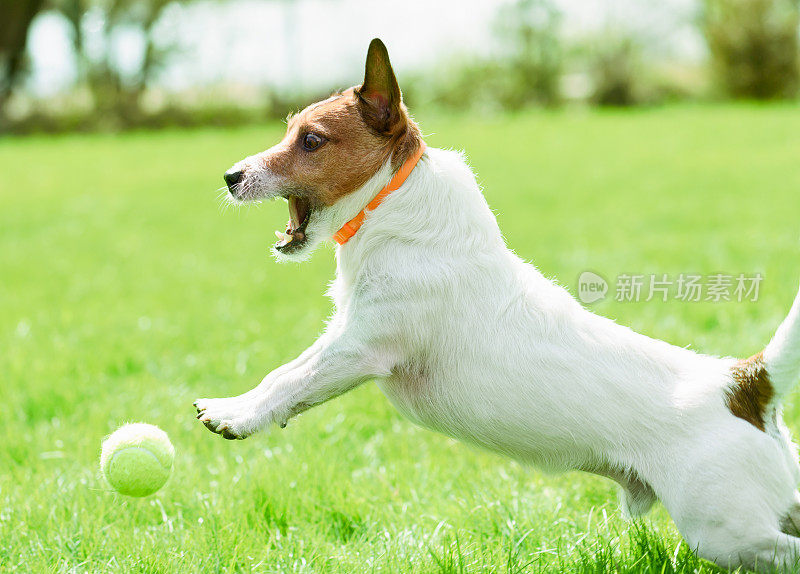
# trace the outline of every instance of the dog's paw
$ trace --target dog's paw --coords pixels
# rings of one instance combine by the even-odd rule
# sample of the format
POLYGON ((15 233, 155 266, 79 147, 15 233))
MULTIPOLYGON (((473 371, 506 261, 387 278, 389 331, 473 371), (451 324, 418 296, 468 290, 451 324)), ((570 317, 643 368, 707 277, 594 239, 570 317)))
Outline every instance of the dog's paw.
POLYGON ((220 435, 224 438, 230 440, 240 440, 248 437, 258 429, 258 420, 250 407, 242 402, 237 396, 232 398, 210 399, 199 399, 194 402, 197 412, 197 417, 210 431, 220 435))

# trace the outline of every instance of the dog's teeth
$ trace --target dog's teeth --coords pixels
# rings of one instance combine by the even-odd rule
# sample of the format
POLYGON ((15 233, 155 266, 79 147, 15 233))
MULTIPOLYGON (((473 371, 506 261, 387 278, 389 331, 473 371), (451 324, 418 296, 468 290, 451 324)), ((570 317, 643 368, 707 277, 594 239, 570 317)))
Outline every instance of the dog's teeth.
POLYGON ((282 247, 289 244, 294 240, 294 236, 287 232, 282 232, 275 230, 275 235, 279 240, 277 246, 282 247))

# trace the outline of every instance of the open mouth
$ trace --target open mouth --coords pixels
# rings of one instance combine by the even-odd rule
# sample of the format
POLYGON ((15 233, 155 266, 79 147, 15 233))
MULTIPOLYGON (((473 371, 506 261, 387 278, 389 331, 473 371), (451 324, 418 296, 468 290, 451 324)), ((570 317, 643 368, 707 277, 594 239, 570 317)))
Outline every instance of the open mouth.
POLYGON ((291 252, 301 247, 306 240, 306 235, 305 231, 308 223, 311 211, 309 201, 294 195, 287 196, 289 214, 290 218, 287 223, 285 232, 278 231, 274 231, 279 240, 274 246, 278 251, 285 252, 291 252))

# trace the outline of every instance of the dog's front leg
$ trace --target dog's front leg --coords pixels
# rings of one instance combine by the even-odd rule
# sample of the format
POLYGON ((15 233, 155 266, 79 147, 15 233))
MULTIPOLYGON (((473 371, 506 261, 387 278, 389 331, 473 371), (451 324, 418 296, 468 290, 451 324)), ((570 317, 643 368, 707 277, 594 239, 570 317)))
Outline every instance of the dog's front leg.
POLYGON ((212 431, 228 439, 243 439, 275 422, 283 426, 289 418, 307 409, 344 393, 371 378, 385 373, 391 365, 386 351, 380 351, 360 337, 352 336, 345 330, 333 326, 297 359, 269 373, 257 387, 239 396, 219 399, 199 399, 194 403, 198 412, 198 418, 212 431))

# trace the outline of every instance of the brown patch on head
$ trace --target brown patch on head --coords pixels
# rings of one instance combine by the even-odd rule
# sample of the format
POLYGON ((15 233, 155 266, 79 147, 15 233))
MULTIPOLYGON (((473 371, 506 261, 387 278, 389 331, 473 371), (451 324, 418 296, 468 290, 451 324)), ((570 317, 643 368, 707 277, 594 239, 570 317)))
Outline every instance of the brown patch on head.
POLYGON ((760 430, 765 431, 765 418, 769 404, 775 394, 766 367, 762 352, 739 362, 730 369, 734 384, 726 390, 726 405, 732 414, 750 423, 760 430))
POLYGON ((286 187, 283 193, 300 196, 314 206, 332 205, 367 182, 391 156, 393 169, 397 168, 418 149, 422 141, 419 129, 406 110, 384 45, 377 38, 370 45, 363 85, 349 89, 326 100, 312 105, 289 119, 287 131, 280 144, 263 153, 260 159, 264 166, 283 179, 286 187), (318 144, 313 150, 307 147, 309 142, 318 144))

